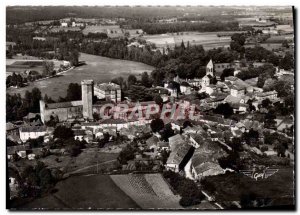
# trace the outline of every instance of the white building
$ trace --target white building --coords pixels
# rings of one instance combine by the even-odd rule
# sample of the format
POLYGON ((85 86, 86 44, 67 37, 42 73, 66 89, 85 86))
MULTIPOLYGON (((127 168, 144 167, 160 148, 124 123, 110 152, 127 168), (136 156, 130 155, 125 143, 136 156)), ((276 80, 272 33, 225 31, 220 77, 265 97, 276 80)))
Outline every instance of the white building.
POLYGON ((108 101, 119 102, 121 102, 121 89, 120 85, 118 85, 114 83, 104 83, 100 84, 95 84, 94 87, 94 96, 95 96, 99 99, 104 99, 108 101))
POLYGON ((25 142, 29 139, 35 139, 46 134, 46 127, 44 126, 29 126, 27 127, 21 127, 20 130, 20 139, 24 142, 25 142))
POLYGON ((68 27, 68 23, 66 22, 62 22, 61 25, 61 27, 68 27))

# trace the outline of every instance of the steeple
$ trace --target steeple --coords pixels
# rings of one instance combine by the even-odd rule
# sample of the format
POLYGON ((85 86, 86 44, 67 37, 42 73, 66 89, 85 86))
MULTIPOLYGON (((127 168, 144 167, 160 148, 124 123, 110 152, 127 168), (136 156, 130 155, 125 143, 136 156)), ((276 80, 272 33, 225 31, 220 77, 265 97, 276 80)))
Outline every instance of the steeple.
POLYGON ((209 75, 214 76, 214 72, 212 59, 211 58, 206 67, 206 75, 209 75))

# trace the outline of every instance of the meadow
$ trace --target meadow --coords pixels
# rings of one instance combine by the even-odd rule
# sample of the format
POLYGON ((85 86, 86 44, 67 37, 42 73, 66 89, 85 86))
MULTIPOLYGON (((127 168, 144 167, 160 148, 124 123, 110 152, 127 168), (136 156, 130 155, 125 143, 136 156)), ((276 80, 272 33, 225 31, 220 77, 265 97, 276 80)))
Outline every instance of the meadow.
POLYGON ((71 70, 59 76, 31 83, 29 86, 22 88, 11 88, 7 89, 7 93, 13 94, 16 93, 20 93, 22 97, 27 89, 30 91, 35 87, 40 88, 42 95, 46 94, 54 99, 58 99, 60 96, 62 97, 66 96, 66 94, 69 83, 78 83, 80 84, 82 80, 87 79, 91 79, 99 83, 112 81, 112 79, 120 76, 126 78, 131 74, 138 76, 145 71, 149 73, 154 69, 153 67, 145 64, 136 62, 117 59, 113 59, 105 57, 81 53, 79 61, 85 61, 86 64, 71 70))
POLYGON ((179 33, 174 33, 155 35, 149 35, 143 36, 144 39, 150 42, 156 44, 157 48, 166 47, 167 44, 170 47, 174 47, 176 43, 176 45, 180 45, 182 41, 183 41, 186 45, 189 40, 190 45, 203 45, 204 48, 207 48, 222 47, 230 44, 231 39, 230 36, 224 36, 220 37, 217 35, 223 32, 208 32, 204 33, 194 32, 181 32, 179 33))

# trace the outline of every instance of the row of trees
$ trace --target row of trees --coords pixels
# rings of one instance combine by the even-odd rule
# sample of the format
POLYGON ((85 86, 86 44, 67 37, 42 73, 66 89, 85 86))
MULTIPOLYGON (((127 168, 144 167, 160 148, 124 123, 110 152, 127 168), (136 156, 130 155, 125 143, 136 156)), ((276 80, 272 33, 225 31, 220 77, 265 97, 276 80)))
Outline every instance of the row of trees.
POLYGON ((204 23, 198 22, 194 23, 190 22, 186 22, 166 23, 148 23, 144 22, 142 23, 137 23, 132 25, 133 28, 141 29, 148 34, 161 34, 173 32, 195 31, 202 32, 206 32, 227 31, 234 31, 239 30, 238 22, 226 22, 228 23, 216 22, 204 23))

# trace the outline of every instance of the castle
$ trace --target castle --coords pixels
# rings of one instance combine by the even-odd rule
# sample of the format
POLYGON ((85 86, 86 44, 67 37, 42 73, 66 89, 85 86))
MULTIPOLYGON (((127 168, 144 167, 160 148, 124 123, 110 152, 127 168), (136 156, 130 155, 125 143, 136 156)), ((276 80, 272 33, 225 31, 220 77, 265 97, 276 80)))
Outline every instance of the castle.
POLYGON ((93 112, 98 112, 99 105, 93 104, 94 90, 96 90, 96 95, 100 99, 104 99, 107 101, 117 102, 121 101, 121 89, 119 85, 115 84, 102 84, 94 86, 93 80, 84 80, 81 82, 82 96, 82 100, 77 101, 63 102, 46 104, 43 100, 40 100, 40 111, 41 119, 43 123, 55 118, 61 121, 66 121, 72 119, 84 119, 88 121, 93 121, 93 112), (101 91, 99 94, 99 87, 96 86, 101 86, 101 91))

